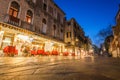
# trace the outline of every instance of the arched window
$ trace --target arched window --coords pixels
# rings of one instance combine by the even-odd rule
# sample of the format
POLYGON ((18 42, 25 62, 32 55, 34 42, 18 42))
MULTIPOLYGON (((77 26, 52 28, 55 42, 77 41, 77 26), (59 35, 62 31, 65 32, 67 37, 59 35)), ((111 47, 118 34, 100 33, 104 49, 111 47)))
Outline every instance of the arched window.
POLYGON ((45 33, 46 33, 47 28, 46 19, 43 19, 42 22, 42 32, 45 33))
POLYGON ((43 18, 42 23, 46 24, 46 20, 44 19, 43 18))
POLYGON ((56 30, 56 25, 53 26, 54 30, 56 30))
POLYGON ((17 2, 13 1, 10 6, 9 13, 9 15, 16 17, 18 17, 19 9, 20 11, 20 6, 17 2))
POLYGON ((28 10, 26 16, 26 22, 31 23, 32 21, 33 15, 32 11, 28 10))
POLYGON ((47 11, 47 0, 43 0, 43 10, 47 11))

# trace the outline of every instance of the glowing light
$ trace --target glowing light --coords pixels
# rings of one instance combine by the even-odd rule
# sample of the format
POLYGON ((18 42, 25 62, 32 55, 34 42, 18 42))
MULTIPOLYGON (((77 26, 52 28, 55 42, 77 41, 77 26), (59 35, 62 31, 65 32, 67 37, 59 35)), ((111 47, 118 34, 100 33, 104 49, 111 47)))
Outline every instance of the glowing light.
POLYGON ((64 50, 67 51, 67 49, 64 50))
POLYGON ((20 35, 20 34, 16 36, 21 39, 26 41, 30 39, 29 38, 28 36, 20 35))
POLYGON ((71 52, 69 55, 70 56, 72 56, 71 52))
POLYGON ((4 32, 5 31, 0 31, 0 35, 2 35, 4 32))
POLYGON ((33 38, 29 38, 29 39, 32 43, 33 39, 33 38))
POLYGON ((52 58, 51 57, 50 61, 53 62, 56 60, 52 58))
POLYGON ((3 40, 3 42, 7 43, 11 43, 11 41, 7 40, 3 40))
POLYGON ((72 53, 72 50, 70 50, 70 53, 72 53))
POLYGON ((76 54, 79 56, 80 56, 81 53, 76 54))
POLYGON ((75 53, 75 55, 78 55, 78 53, 75 53))
POLYGON ((60 52, 60 56, 63 56, 62 52, 61 54, 60 52))

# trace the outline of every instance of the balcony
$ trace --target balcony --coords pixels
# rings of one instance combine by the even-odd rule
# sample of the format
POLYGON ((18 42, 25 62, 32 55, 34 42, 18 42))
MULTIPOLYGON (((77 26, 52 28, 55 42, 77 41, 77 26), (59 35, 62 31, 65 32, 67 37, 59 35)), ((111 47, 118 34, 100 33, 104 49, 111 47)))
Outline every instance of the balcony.
POLYGON ((30 31, 35 31, 35 30, 32 24, 28 23, 24 21, 21 21, 21 26, 20 27, 30 31))
POLYGON ((20 26, 20 19, 16 17, 10 15, 6 15, 5 18, 5 22, 6 22, 12 25, 19 26, 20 26))
POLYGON ((63 39, 60 39, 60 37, 52 35, 50 37, 55 40, 59 41, 63 41, 63 39))

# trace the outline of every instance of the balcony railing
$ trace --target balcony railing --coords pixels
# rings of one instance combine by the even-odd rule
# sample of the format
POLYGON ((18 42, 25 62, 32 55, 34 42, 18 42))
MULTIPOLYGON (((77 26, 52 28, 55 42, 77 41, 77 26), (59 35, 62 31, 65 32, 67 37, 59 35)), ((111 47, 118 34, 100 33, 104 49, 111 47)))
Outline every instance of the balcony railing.
POLYGON ((5 22, 6 22, 13 25, 18 26, 20 26, 20 19, 16 17, 10 15, 6 15, 5 18, 5 22))
POLYGON ((31 24, 24 21, 21 21, 21 26, 20 27, 30 31, 35 31, 34 26, 31 24))
POLYGON ((52 38, 60 41, 63 41, 63 39, 61 39, 61 38, 56 36, 52 36, 52 38))

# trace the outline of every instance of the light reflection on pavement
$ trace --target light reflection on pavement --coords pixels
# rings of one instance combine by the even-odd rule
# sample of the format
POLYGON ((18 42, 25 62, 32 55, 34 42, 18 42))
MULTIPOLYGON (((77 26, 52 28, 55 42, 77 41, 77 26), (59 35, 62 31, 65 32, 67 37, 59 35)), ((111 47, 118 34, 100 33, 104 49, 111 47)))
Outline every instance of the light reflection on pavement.
POLYGON ((37 56, 33 57, 0 57, 0 80, 120 80, 120 75, 119 77, 120 71, 120 59, 109 58, 105 57, 83 57, 75 56, 77 57, 69 56, 37 56))

